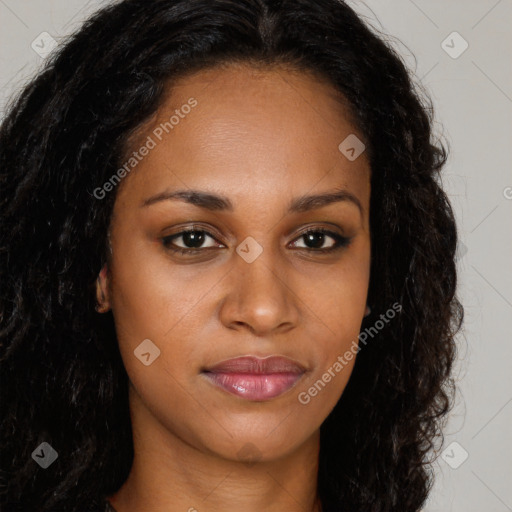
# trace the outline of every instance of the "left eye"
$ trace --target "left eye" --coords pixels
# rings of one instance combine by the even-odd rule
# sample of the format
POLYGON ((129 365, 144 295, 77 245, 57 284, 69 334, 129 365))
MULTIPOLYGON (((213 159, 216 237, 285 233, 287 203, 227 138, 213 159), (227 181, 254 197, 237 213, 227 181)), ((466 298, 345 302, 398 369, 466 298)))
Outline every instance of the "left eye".
POLYGON ((308 245, 301 247, 297 247, 300 249, 306 248, 318 252, 330 252, 348 246, 350 242, 350 239, 333 232, 320 228, 316 228, 305 232, 296 239, 299 240, 303 239, 308 245), (326 240, 326 236, 335 242, 328 247, 322 247, 326 240))

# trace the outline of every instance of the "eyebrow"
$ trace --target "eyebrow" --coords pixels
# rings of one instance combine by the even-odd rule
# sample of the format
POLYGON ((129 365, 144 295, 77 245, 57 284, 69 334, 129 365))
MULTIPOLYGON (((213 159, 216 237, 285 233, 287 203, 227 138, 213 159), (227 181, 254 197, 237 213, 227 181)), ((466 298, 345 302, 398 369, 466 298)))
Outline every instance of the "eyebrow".
MULTIPOLYGON (((150 197, 142 202, 141 207, 146 207, 159 202, 169 200, 176 200, 185 202, 212 211, 227 211, 232 212, 234 209, 233 204, 230 199, 224 196, 198 190, 187 189, 189 190, 178 190, 170 192, 166 191, 150 197)), ((360 201, 355 195, 344 189, 336 189, 332 192, 312 195, 304 195, 293 199, 290 203, 288 209, 288 213, 300 213, 315 209, 318 209, 337 202, 351 202, 357 206, 362 217, 364 210, 360 201)))

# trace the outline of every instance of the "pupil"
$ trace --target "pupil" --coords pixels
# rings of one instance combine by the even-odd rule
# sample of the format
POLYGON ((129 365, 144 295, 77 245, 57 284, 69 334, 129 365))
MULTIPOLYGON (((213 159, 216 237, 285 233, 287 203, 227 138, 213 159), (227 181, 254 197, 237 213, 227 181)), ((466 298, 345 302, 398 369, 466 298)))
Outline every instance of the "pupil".
POLYGON ((189 231, 191 232, 186 232, 183 236, 184 243, 192 248, 196 248, 201 246, 204 241, 204 232, 198 231, 189 231))
POLYGON ((306 239, 306 244, 307 246, 309 242, 313 242, 313 245, 312 243, 313 248, 321 248, 324 242, 324 233, 319 232, 317 233, 309 233, 305 235, 306 239), (320 242, 315 244, 315 238, 317 238, 317 242, 320 242))

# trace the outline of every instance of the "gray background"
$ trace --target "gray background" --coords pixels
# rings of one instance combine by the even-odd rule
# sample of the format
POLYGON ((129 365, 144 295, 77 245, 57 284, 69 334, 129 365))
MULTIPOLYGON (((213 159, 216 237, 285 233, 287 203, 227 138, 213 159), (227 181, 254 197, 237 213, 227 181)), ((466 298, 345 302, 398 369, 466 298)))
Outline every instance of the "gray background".
MULTIPOLYGON (((445 168, 443 182, 456 213, 462 237, 458 262, 460 270, 459 295, 465 305, 465 327, 458 337, 459 355, 456 371, 459 384, 456 406, 451 415, 443 446, 444 454, 435 465, 437 479, 425 512, 493 512, 512 511, 512 417, 511 336, 512 298, 512 221, 512 65, 512 0, 369 0, 362 2, 351 0, 350 4, 374 27, 386 34, 432 97, 436 113, 436 129, 447 137, 451 146, 450 160, 445 168), (452 469, 463 460, 463 449, 469 456, 457 469, 452 469), (465 45, 463 39, 470 46, 458 56, 465 45), (455 31, 462 37, 450 35, 455 31)), ((45 60, 30 47, 42 32, 48 32, 57 42, 77 28, 88 14, 107 2, 98 0, 0 0, 0 116, 9 96, 23 86, 45 60)))

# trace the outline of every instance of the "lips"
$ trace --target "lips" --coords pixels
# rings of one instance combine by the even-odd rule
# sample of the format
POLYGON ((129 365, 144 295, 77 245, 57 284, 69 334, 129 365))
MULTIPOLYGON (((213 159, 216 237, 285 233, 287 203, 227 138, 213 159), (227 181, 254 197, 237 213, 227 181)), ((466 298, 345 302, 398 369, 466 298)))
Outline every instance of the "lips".
POLYGON ((283 356, 272 356, 264 358, 245 356, 223 361, 213 366, 204 369, 202 373, 211 384, 227 392, 238 396, 246 400, 259 401, 269 400, 283 394, 295 385, 302 377, 306 370, 301 364, 283 356))

